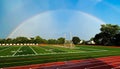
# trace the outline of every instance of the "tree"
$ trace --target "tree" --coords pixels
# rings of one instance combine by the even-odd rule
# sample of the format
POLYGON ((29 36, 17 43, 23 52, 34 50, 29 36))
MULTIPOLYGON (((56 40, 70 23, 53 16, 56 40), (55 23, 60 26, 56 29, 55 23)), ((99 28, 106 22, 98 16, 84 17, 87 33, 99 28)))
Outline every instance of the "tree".
POLYGON ((6 43, 6 39, 0 39, 0 43, 6 43))
POLYGON ((100 29, 102 33, 106 33, 112 35, 110 36, 114 36, 114 35, 119 33, 120 29, 120 27, 117 25, 107 24, 103 24, 102 26, 101 24, 101 29, 100 29))
POLYGON ((48 43, 46 39, 43 39, 42 42, 43 44, 47 44, 48 43))
POLYGON ((80 38, 78 37, 74 37, 73 36, 72 41, 74 44, 78 44, 80 42, 80 38))
POLYGON ((48 42, 48 44, 57 44, 57 40, 55 39, 49 39, 48 42))
POLYGON ((11 38, 7 38, 5 41, 5 43, 13 43, 13 40, 11 38))
POLYGON ((63 37, 57 39, 58 44, 64 44, 65 40, 65 38, 61 38, 63 37))
POLYGON ((5 39, 0 39, 0 43, 5 43, 5 39))
POLYGON ((112 40, 115 45, 120 46, 120 33, 118 34, 116 34, 113 38, 112 40))
POLYGON ((43 39, 39 36, 36 36, 34 42, 36 43, 40 43, 38 44, 42 43, 43 39))
POLYGON ((29 41, 30 43, 34 43, 35 42, 35 38, 31 37, 29 41))
POLYGON ((29 39, 26 37, 18 37, 12 41, 14 41, 14 43, 29 43, 29 39))
POLYGON ((94 40, 96 44, 105 45, 113 45, 115 43, 112 43, 112 40, 115 35, 119 33, 120 29, 120 27, 117 25, 105 24, 100 26, 102 27, 100 28, 101 32, 98 34, 96 34, 93 40, 94 40))

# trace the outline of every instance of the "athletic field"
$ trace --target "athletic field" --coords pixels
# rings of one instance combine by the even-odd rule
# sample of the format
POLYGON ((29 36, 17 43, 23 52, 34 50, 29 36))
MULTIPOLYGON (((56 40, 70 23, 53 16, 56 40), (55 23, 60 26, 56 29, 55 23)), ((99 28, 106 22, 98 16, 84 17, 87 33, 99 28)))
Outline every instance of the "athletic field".
POLYGON ((98 57, 113 56, 120 55, 120 48, 116 47, 112 47, 98 46, 77 46, 73 49, 61 47, 53 46, 0 46, 0 68, 6 67, 19 66, 25 65, 36 64, 51 62, 61 61, 65 61, 79 59, 97 58, 98 57))

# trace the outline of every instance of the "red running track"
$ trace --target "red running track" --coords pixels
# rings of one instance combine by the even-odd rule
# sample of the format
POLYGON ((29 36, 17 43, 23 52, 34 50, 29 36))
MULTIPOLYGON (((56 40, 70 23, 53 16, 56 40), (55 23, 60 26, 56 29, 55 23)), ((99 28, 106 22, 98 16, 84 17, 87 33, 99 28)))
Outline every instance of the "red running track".
POLYGON ((66 61, 62 62, 56 62, 41 64, 36 64, 32 65, 22 66, 13 67, 3 68, 4 69, 120 69, 120 56, 113 56, 109 57, 97 58, 91 59, 77 60, 66 61))

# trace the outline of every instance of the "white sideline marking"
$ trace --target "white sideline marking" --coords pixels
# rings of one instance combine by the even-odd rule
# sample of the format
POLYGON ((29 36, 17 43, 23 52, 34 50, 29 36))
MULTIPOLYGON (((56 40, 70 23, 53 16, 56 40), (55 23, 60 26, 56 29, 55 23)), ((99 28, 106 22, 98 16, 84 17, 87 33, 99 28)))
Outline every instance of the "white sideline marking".
MULTIPOLYGON (((58 54, 59 55, 59 54, 71 54, 72 53, 74 54, 74 53, 93 53, 93 52, 105 52, 101 50, 101 51, 90 51, 88 52, 88 51, 84 51, 84 52, 60 52, 60 53, 56 53, 55 51, 54 53, 44 53, 44 54, 39 54, 37 53, 37 54, 24 55, 24 56, 36 56, 36 55, 50 55, 50 54, 58 54)), ((0 57, 18 57, 18 55, 15 55, 15 56, 0 56, 0 57)), ((19 55, 19 56, 23 56, 23 55, 19 55)), ((31 48, 31 47, 30 47, 31 48)), ((32 50, 33 50, 33 49, 32 50)), ((33 51, 34 52, 34 51, 33 51)))
POLYGON ((35 55, 39 54, 30 46, 29 46, 35 54, 35 55))
POLYGON ((12 56, 16 56, 15 55, 22 47, 21 45, 18 49, 12 56))
POLYGON ((100 50, 98 51, 89 51, 92 52, 103 52, 108 50, 100 50))
POLYGON ((76 48, 76 49, 80 49, 81 48, 81 49, 92 50, 96 50, 99 51, 97 50, 102 51, 109 51, 107 50, 103 50, 105 49, 100 50, 102 49, 98 49, 88 48, 84 48, 78 47, 80 48, 76 48))

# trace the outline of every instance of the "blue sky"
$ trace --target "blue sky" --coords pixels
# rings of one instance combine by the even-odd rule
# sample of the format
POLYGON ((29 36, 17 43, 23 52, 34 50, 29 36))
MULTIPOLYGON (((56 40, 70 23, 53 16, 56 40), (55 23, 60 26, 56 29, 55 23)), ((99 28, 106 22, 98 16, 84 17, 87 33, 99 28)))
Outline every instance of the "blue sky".
MULTIPOLYGON (((30 18, 34 17, 35 15, 44 13, 50 11, 63 10, 70 10, 83 12, 90 15, 95 17, 106 23, 116 24, 120 25, 120 0, 0 0, 0 38, 5 38, 9 36, 11 32, 12 32, 23 22, 29 19, 30 18)), ((54 22, 59 23, 57 24, 61 26, 59 29, 63 27, 62 26, 65 26, 67 25, 67 21, 68 23, 71 19, 72 17, 70 16, 75 16, 71 14, 73 13, 68 14, 62 13, 58 13, 54 15, 49 14, 51 15, 54 22)), ((74 23, 74 21, 70 21, 72 22, 74 23)), ((83 36, 81 37, 85 37, 87 36, 83 36)), ((52 14, 54 14, 53 12, 52 14)))

